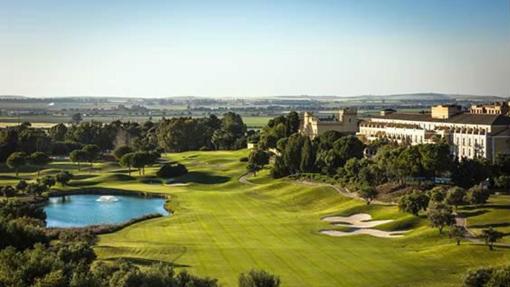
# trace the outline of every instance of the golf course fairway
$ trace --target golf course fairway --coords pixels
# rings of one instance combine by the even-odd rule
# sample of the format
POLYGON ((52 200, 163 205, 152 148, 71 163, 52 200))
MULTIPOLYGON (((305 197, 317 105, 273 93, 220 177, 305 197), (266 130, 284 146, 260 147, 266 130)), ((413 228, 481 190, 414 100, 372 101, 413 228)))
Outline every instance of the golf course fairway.
MULTIPOLYGON (((101 236, 95 249, 100 260, 125 259, 141 265, 159 261, 172 263, 178 268, 186 268, 190 273, 218 278, 222 286, 236 286, 239 274, 254 268, 267 270, 280 276, 283 286, 460 286, 465 271, 471 267, 502 264, 510 262, 510 251, 501 248, 491 252, 486 247, 465 242, 458 246, 445 234, 439 235, 438 230, 430 227, 425 219, 402 213, 394 206, 367 205, 363 201, 343 197, 330 187, 305 185, 285 179, 277 180, 271 179, 265 169, 249 179, 250 185, 238 180, 246 172, 245 163, 238 160, 249 153, 245 150, 233 152, 190 152, 164 155, 169 159, 186 165, 191 172, 178 181, 182 184, 144 183, 140 180, 129 180, 106 173, 91 180, 95 186, 125 190, 166 193, 171 197, 169 204, 173 212, 172 216, 153 219, 129 226, 117 232, 101 236), (325 229, 350 230, 344 227, 335 227, 321 220, 322 217, 335 215, 348 216, 357 213, 368 213, 376 220, 391 219, 395 221, 376 227, 382 230, 409 230, 402 238, 378 238, 367 235, 332 237, 319 233, 325 229)), ((155 173, 157 167, 147 169, 146 177, 155 173)))

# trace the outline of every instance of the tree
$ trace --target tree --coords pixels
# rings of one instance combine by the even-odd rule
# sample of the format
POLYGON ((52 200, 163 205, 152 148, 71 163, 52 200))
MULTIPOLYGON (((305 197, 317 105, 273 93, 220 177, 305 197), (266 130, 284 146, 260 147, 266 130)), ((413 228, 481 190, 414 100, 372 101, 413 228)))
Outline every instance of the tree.
POLYGON ((188 172, 187 168, 184 165, 180 164, 170 164, 166 163, 168 164, 163 164, 156 174, 158 177, 167 178, 178 177, 187 174, 188 172))
POLYGON ((490 163, 486 161, 478 159, 471 159, 463 158, 463 159, 455 163, 455 167, 452 169, 452 173, 451 177, 453 182, 456 185, 465 188, 469 188, 479 183, 487 178, 491 175, 490 168, 490 163))
POLYGON ((399 201, 399 206, 400 210, 410 213, 411 213, 417 216, 421 210, 425 211, 429 203, 429 197, 425 194, 421 192, 417 191, 414 191, 410 194, 408 194, 401 197, 399 201))
POLYGON ((7 158, 6 163, 9 168, 14 169, 15 169, 16 175, 17 177, 19 174, 19 170, 22 166, 26 165, 27 160, 27 156, 26 153, 22 152, 14 152, 7 158))
POLYGON ((6 128, 8 129, 4 129, 0 130, 0 162, 5 162, 9 155, 10 155, 14 152, 15 152, 18 146, 18 130, 13 128, 6 128))
POLYGON ((490 280, 492 275, 494 271, 494 268, 483 267, 481 268, 476 269, 472 270, 469 270, 464 279, 464 286, 467 287, 481 287, 486 286, 486 283, 490 280))
POLYGON ((160 147, 167 151, 174 152, 179 152, 191 150, 197 150, 204 147, 211 149, 215 147, 212 142, 213 133, 217 137, 217 141, 216 149, 221 149, 226 147, 223 144, 236 142, 232 134, 228 134, 224 131, 220 131, 215 120, 210 119, 198 119, 181 117, 177 118, 165 119, 160 122, 154 134, 160 147))
POLYGON ((49 130, 49 134, 51 138, 55 141, 64 141, 68 130, 66 126, 62 123, 59 123, 59 124, 52 126, 49 130))
POLYGON ((492 274, 490 279, 487 283, 486 287, 505 287, 510 286, 510 266, 504 266, 506 267, 496 268, 492 274))
POLYGON ((273 168, 271 170, 271 176, 276 179, 277 178, 281 178, 286 176, 289 175, 289 172, 286 166, 285 165, 283 160, 281 156, 276 156, 274 162, 273 168))
POLYGON ((146 165, 151 161, 151 157, 148 153, 144 152, 135 152, 132 157, 131 160, 131 166, 138 169, 140 175, 144 174, 144 170, 146 165))
POLYGON ((286 145, 282 155, 285 165, 288 171, 292 174, 296 173, 300 171, 301 157, 302 153, 301 153, 304 142, 306 137, 296 133, 289 137, 286 145))
POLYGON ((469 202, 472 204, 485 204, 489 198, 490 194, 489 190, 481 188, 480 186, 475 186, 471 188, 468 191, 469 202))
POLYGON ((430 200, 434 202, 442 202, 445 200, 446 196, 446 192, 444 187, 442 186, 437 186, 433 188, 428 192, 428 193, 430 200))
POLYGON ((455 217, 453 214, 451 207, 443 203, 431 202, 427 211, 427 215, 432 227, 436 227, 439 229, 439 233, 442 234, 442 231, 445 226, 450 226, 455 224, 455 217))
POLYGON ((436 144, 425 144, 419 145, 419 149, 421 154, 422 160, 422 165, 426 173, 433 177, 437 176, 437 175, 447 171, 450 169, 453 163, 452 158, 450 154, 450 148, 448 144, 440 143, 436 144))
POLYGON ((98 159, 100 154, 100 147, 94 144, 87 144, 89 145, 85 145, 82 149, 85 153, 86 151, 86 158, 88 162, 89 162, 91 167, 93 166, 93 162, 97 160, 98 159))
POLYGON ((62 170, 63 171, 61 171, 55 175, 55 180, 63 186, 67 185, 67 184, 73 177, 73 176, 70 172, 62 170))
POLYGON ((504 235, 503 233, 496 230, 491 227, 490 228, 482 230, 482 232, 481 236, 485 241, 486 245, 489 246, 489 249, 492 250, 495 242, 503 237, 504 235))
POLYGON ((461 240, 463 239, 466 233, 466 231, 464 227, 463 226, 453 225, 452 225, 449 230, 449 235, 450 237, 455 239, 457 245, 460 245, 461 240))
POLYGON ((38 178, 37 181, 38 183, 47 187, 47 189, 49 189, 53 186, 55 185, 56 181, 54 177, 50 176, 45 176, 41 178, 38 178))
POLYGON ((248 166, 247 168, 256 175, 256 171, 257 171, 263 168, 264 166, 265 165, 269 163, 269 157, 270 159, 269 153, 261 149, 254 149, 250 154, 248 158, 248 166))
POLYGON ((31 164, 38 167, 37 171, 37 175, 39 178, 40 174, 40 168, 43 167, 48 164, 51 160, 49 156, 45 153, 41 152, 35 152, 30 155, 29 160, 30 164, 31 164))
POLYGON ((343 166, 348 159, 352 158, 356 158, 361 159, 363 156, 363 151, 365 147, 363 143, 355 136, 344 136, 334 142, 333 147, 334 152, 339 156, 340 161, 338 166, 343 166))
POLYGON ((423 167, 421 163, 422 161, 422 156, 417 146, 411 146, 403 149, 396 159, 395 165, 397 174, 402 182, 404 181, 405 177, 415 177, 419 176, 423 174, 423 167))
POLYGON ((250 270, 247 274, 241 273, 239 277, 239 287, 276 287, 280 286, 280 280, 278 276, 269 273, 263 270, 250 270))
POLYGON ((366 200, 368 206, 374 198, 377 196, 377 191, 374 187, 366 185, 362 185, 364 186, 361 186, 358 192, 359 196, 364 199, 366 200))
POLYGON ((501 176, 494 178, 495 184, 498 188, 501 188, 507 191, 510 189, 510 175, 501 175, 501 176))
POLYGON ((0 194, 1 194, 5 197, 11 197, 15 195, 16 195, 16 189, 11 186, 7 185, 8 186, 0 186, 0 194))
POLYGON ((42 193, 46 192, 48 188, 45 184, 37 183, 30 183, 27 188, 27 193, 33 195, 33 197, 40 196, 42 195, 42 193))
POLYGON ((28 185, 26 181, 22 179, 23 180, 21 180, 17 183, 15 187, 18 192, 24 192, 26 189, 28 185))
POLYGON ((123 156, 128 153, 133 152, 133 151, 129 146, 125 145, 124 145, 116 148, 113 152, 114 157, 119 161, 122 157, 123 156))
POLYGON ((120 160, 119 163, 121 166, 129 168, 128 169, 128 174, 131 175, 131 169, 133 166, 133 158, 135 154, 136 153, 126 153, 128 154, 123 155, 120 160))
POLYGON ((458 205, 466 204, 466 197, 467 195, 466 190, 460 187, 452 187, 447 191, 446 198, 446 202, 447 204, 455 206, 456 209, 458 205))
POLYGON ((510 175, 510 155, 508 154, 501 154, 501 153, 497 155, 496 158, 494 166, 497 174, 502 175, 510 175))
POLYGON ((69 157, 72 162, 78 163, 78 169, 80 169, 80 163, 82 162, 86 162, 89 158, 89 156, 87 152, 83 150, 79 149, 81 150, 75 150, 70 153, 69 157))
POLYGON ((82 121, 82 117, 81 113, 76 113, 72 115, 72 122, 73 122, 77 124, 78 124, 82 121))
POLYGON ((298 113, 294 111, 292 111, 287 115, 286 124, 286 128, 288 137, 289 136, 293 134, 298 132, 299 130, 300 125, 300 121, 298 113))
POLYGON ((300 168, 301 172, 312 172, 314 171, 316 156, 315 158, 316 152, 313 145, 311 140, 307 137, 304 139, 304 143, 301 152, 301 159, 300 168))

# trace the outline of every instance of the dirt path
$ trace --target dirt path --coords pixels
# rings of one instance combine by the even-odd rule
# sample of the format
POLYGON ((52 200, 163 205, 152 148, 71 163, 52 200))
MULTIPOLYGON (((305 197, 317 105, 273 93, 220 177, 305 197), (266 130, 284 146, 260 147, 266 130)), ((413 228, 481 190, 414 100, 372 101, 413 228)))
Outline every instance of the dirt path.
POLYGON ((243 175, 239 178, 239 182, 243 184, 251 185, 255 185, 256 184, 248 180, 248 177, 253 175, 253 173, 251 172, 249 172, 243 175))

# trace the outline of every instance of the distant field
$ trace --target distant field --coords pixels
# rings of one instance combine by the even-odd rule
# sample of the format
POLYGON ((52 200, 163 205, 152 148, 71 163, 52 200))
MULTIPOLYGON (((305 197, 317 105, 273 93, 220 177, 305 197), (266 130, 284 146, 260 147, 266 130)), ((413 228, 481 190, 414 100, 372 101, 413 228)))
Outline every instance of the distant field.
POLYGON ((242 118, 245 124, 246 124, 248 128, 261 128, 267 125, 268 121, 274 117, 263 117, 265 116, 258 117, 250 116, 246 116, 242 118))
MULTIPOLYGON (((35 128, 49 128, 55 125, 57 123, 39 122, 31 122, 31 126, 35 128)), ((15 126, 21 124, 18 122, 0 122, 0 128, 15 126)))
MULTIPOLYGON (((286 180, 270 179, 267 169, 248 179, 252 184, 239 182, 247 167, 238 159, 248 154, 247 150, 240 151, 192 152, 165 155, 168 159, 186 164, 191 173, 177 180, 185 185, 165 185, 153 177, 157 167, 147 168, 147 176, 139 176, 134 172, 130 178, 116 163, 96 163, 93 171, 86 167, 78 171, 77 166, 66 161, 52 163, 42 174, 53 174, 61 169, 71 170, 77 176, 67 189, 94 188, 111 188, 121 190, 166 193, 171 196, 170 205, 174 212, 172 216, 154 219, 138 223, 111 234, 101 236, 95 249, 101 261, 122 258, 139 264, 162 261, 172 263, 195 274, 218 278, 223 286, 236 286, 238 273, 254 268, 261 268, 278 274, 286 286, 459 286, 466 270, 471 267, 510 263, 510 250, 499 248, 492 252, 486 247, 464 242, 458 247, 446 234, 439 236, 437 229, 430 228, 425 219, 400 212, 396 206, 367 205, 362 201, 343 197, 330 187, 305 185, 286 180), (340 229, 320 220, 325 215, 350 215, 362 212, 369 213, 376 219, 394 219, 394 222, 380 226, 381 230, 411 230, 403 238, 384 239, 364 235, 336 238, 318 233, 323 229, 340 229)), ((469 224, 501 224, 508 221, 509 197, 495 195, 487 206, 476 208, 468 221, 469 224)), ((17 179, 12 171, 0 165, 0 185, 17 183, 17 179)), ((34 171, 27 170, 19 175, 28 179, 35 177, 34 171)))
MULTIPOLYGON (((24 116, 19 118, 17 117, 0 117, 0 128, 5 127, 18 125, 20 122, 27 121, 31 123, 33 127, 42 128, 47 128, 52 126, 58 123, 70 123, 70 117, 65 117, 42 115, 40 116, 24 116)), ((93 120, 103 122, 109 122, 117 120, 126 121, 130 121, 143 122, 149 120, 149 116, 114 116, 110 117, 100 116, 93 116, 89 117, 85 117, 84 120, 89 121, 93 120)), ((266 125, 267 123, 272 117, 267 117, 263 116, 259 117, 255 116, 246 116, 242 118, 248 128, 260 128, 266 125)), ((153 122, 161 119, 161 117, 152 117, 153 122)))

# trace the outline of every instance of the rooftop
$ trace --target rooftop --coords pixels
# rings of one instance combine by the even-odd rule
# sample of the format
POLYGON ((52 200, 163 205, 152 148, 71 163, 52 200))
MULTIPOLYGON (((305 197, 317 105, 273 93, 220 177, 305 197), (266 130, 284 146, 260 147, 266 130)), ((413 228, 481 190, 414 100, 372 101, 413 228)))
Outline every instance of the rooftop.
POLYGON ((431 122, 440 122, 447 123, 466 124, 489 125, 510 125, 510 117, 501 115, 489 114, 480 114, 462 113, 450 116, 449 118, 445 119, 432 118, 431 113, 400 113, 396 112, 398 113, 394 113, 383 115, 376 115, 371 118, 381 119, 402 120, 410 121, 431 122))

